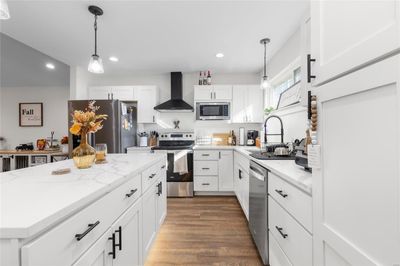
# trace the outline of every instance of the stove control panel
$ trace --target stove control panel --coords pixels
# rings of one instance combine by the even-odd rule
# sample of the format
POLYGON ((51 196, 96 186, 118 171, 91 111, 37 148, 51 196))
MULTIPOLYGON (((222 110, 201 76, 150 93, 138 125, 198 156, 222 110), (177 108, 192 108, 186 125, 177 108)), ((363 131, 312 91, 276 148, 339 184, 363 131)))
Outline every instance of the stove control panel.
POLYGON ((168 133, 160 133, 159 140, 165 141, 166 140, 190 140, 194 141, 195 140, 195 136, 193 132, 172 132, 168 133))

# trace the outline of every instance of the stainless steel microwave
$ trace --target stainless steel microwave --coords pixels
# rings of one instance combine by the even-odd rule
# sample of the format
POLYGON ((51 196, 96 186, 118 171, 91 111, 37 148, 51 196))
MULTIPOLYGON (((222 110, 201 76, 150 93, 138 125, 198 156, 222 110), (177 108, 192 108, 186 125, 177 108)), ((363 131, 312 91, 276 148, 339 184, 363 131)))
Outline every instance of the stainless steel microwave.
POLYGON ((197 102, 196 105, 196 120, 229 120, 230 118, 230 103, 228 102, 197 102))

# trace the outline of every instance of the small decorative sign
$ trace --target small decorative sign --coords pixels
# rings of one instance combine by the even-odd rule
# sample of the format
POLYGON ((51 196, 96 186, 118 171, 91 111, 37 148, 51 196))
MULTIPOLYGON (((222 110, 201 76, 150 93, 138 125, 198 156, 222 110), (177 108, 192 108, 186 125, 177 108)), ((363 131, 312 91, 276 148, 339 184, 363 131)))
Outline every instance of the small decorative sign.
POLYGON ((43 103, 20 103, 19 106, 19 126, 22 127, 42 127, 43 125, 43 103))
POLYGON ((321 168, 321 146, 319 145, 309 145, 307 146, 308 158, 308 166, 314 169, 314 168, 317 169, 321 168))

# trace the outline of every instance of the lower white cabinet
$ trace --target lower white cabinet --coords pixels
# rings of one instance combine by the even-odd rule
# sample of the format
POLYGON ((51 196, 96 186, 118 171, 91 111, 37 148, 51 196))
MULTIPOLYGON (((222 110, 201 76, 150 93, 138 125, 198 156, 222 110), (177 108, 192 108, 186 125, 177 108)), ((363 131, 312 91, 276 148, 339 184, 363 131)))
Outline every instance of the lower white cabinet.
POLYGON ((289 259, 281 248, 273 235, 269 231, 269 264, 272 266, 291 266, 296 265, 291 263, 289 259))
POLYGON ((209 191, 214 192, 218 191, 227 192, 231 192, 234 190, 233 181, 234 183, 233 172, 233 150, 194 150, 194 191, 209 191))
POLYGON ((234 190, 237 198, 248 221, 249 218, 249 166, 250 160, 245 156, 240 153, 235 151, 234 154, 234 190))

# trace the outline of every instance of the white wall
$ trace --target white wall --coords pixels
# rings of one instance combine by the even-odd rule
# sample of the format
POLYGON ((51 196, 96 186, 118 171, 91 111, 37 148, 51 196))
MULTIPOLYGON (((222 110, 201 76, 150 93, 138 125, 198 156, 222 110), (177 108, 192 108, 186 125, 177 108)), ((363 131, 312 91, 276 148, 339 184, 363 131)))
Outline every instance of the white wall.
POLYGON ((2 97, 1 98, 0 110, 2 118, 1 123, 2 134, 6 139, 8 148, 14 149, 19 144, 29 142, 36 142, 37 139, 50 137, 50 132, 55 130, 55 138, 59 139, 63 136, 67 135, 68 131, 67 125, 67 100, 69 96, 69 87, 10 87, 6 88, 2 87, 1 90, 2 97), (24 102, 43 102, 43 127, 19 127, 19 104, 24 102))

